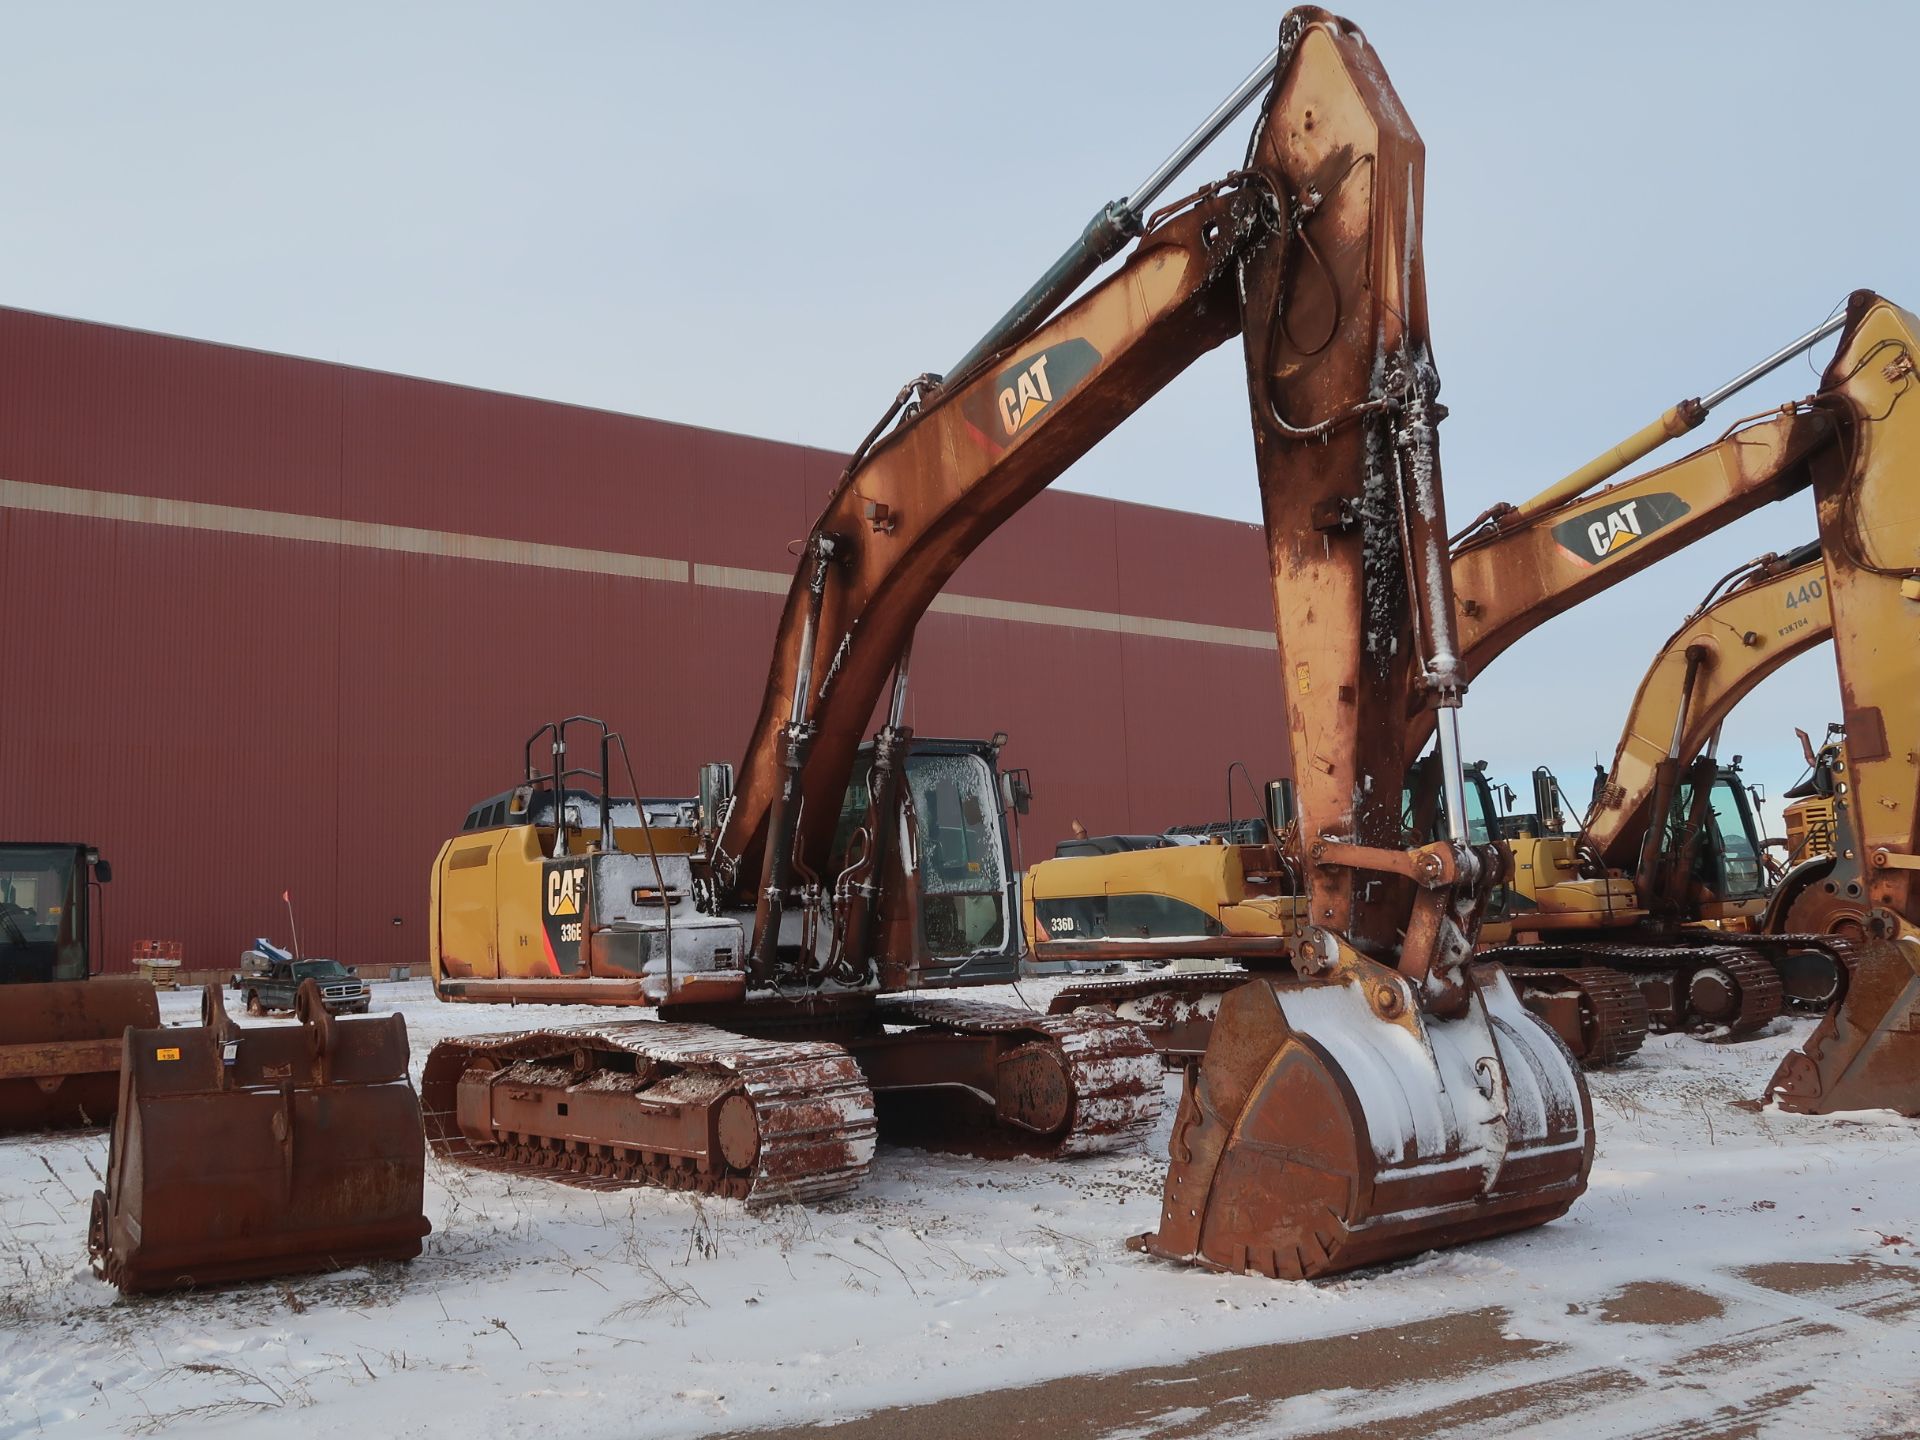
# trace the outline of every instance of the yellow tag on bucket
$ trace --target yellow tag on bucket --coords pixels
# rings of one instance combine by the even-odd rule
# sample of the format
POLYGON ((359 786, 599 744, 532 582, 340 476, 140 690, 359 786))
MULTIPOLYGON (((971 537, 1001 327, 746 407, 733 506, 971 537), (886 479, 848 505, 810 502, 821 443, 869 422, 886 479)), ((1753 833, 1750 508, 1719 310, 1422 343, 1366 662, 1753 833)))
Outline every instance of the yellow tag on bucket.
POLYGON ((178 1061, 181 1057, 181 1052, 179 1048, 170 1047, 156 1049, 156 1061, 178 1061))

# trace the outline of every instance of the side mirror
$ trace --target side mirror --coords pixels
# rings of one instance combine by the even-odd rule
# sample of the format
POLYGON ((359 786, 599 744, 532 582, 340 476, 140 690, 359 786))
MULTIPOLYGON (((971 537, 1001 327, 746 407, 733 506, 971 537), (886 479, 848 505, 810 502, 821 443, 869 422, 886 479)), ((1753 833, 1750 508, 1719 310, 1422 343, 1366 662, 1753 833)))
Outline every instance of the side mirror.
POLYGON ((357 977, 358 973, 357 966, 351 966, 346 967, 349 976, 357 977))
POLYGON ((1296 813, 1294 787, 1291 779, 1283 778, 1268 781, 1265 792, 1266 818, 1270 839, 1277 842, 1280 835, 1293 821, 1296 813))
POLYGON ((106 859, 97 859, 93 867, 94 878, 102 884, 110 882, 112 878, 112 867, 106 859))
POLYGON ((1032 795, 1030 773, 1025 767, 1003 771, 1000 777, 1000 788, 1003 807, 1021 815, 1029 814, 1032 795))

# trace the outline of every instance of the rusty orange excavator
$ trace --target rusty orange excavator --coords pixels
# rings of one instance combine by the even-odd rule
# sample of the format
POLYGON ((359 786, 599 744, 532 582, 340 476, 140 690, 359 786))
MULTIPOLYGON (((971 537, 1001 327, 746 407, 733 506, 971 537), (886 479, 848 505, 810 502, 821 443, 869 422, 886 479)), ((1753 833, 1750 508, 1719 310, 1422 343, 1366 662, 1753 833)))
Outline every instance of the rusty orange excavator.
POLYGON ((554 763, 472 815, 435 864, 434 981, 443 999, 658 1005, 661 1020, 443 1041, 428 1058, 421 1096, 437 1145, 480 1162, 765 1199, 832 1195, 860 1180, 879 1123, 909 1118, 920 1141, 1071 1155, 1133 1141, 1151 1125, 1161 1092, 1156 1061, 1139 1027, 1106 1014, 1055 1016, 926 993, 1009 978, 1016 925, 989 766, 975 748, 915 740, 903 721, 911 638, 922 613, 977 545, 1204 352, 1241 336, 1285 675, 1285 717, 1306 854, 1306 923, 1230 997, 1180 1105, 1161 1225, 1137 1244, 1160 1257, 1277 1276, 1315 1276, 1548 1221, 1584 1190, 1594 1148, 1590 1099, 1567 1051, 1473 948, 1502 851, 1468 841, 1457 715, 1467 681, 1457 629, 1436 432, 1444 412, 1429 338, 1421 234, 1424 150, 1372 49, 1353 24, 1307 7, 1285 16, 1275 50, 1135 192, 1099 211, 1078 241, 948 374, 914 380, 860 446, 807 540, 778 631, 763 704, 741 767, 709 766, 688 812, 610 789, 625 744, 599 725, 598 794, 567 788, 566 721, 543 734, 554 763), (1400 833, 1400 780, 1413 758, 1409 709, 1430 713, 1441 737, 1443 839, 1407 850, 1400 833), (1154 211, 1189 160, 1264 95, 1242 168, 1154 211), (891 686, 886 722, 868 745, 862 731, 891 686), (1133 240, 1117 270, 1071 298, 1133 240))

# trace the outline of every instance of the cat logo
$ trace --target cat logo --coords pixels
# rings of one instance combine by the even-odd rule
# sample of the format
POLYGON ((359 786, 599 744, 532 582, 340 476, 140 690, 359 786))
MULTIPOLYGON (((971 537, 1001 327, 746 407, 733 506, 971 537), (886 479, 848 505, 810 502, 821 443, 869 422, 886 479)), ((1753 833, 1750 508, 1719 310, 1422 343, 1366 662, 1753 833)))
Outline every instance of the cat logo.
POLYGON ((585 872, 582 866, 550 868, 546 877, 546 908, 549 916, 578 916, 581 909, 581 887, 585 872))
POLYGON ((1099 352, 1087 341, 1076 338, 1061 342, 1021 359, 995 377, 990 385, 975 384, 963 408, 964 418, 977 439, 993 454, 1005 449, 1086 378, 1100 361, 1099 352))
POLYGON ((1052 401, 1053 397, 1046 373, 1049 356, 1043 352, 1025 369, 1017 373, 1014 384, 1000 391, 998 401, 1000 418, 1005 434, 1010 438, 1052 401))
POLYGON ((1564 552, 1581 565, 1591 565, 1607 560, 1689 513, 1691 507, 1676 495, 1662 492, 1588 511, 1554 525, 1552 535, 1564 552))

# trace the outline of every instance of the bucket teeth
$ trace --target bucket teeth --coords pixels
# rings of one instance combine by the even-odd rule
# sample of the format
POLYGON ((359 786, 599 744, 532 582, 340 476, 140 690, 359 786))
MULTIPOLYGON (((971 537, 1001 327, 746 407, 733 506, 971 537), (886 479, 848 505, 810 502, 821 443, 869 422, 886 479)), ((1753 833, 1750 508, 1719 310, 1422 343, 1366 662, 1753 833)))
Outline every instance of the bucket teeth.
POLYGON ((1848 954, 1844 989, 1803 1045, 1787 1055, 1768 1084, 1766 1095, 1787 1110, 1810 1115, 1869 1109, 1892 1109, 1904 1115, 1920 1115, 1920 940, 1906 935, 1898 940, 1869 941, 1848 954))

